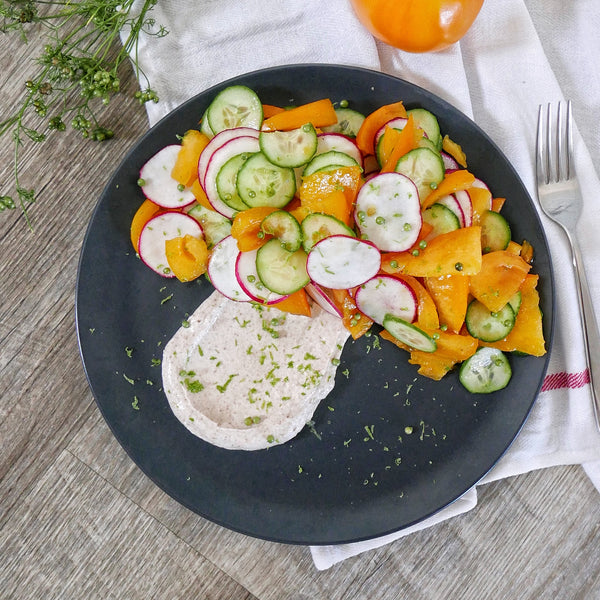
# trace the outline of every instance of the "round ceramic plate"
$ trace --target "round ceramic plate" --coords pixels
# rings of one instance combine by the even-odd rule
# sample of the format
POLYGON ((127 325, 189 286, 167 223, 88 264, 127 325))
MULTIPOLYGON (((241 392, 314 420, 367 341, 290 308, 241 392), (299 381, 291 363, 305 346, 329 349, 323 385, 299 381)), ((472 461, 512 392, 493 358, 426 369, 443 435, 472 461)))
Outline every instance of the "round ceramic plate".
POLYGON ((402 100, 408 108, 422 106, 437 115, 442 131, 464 147, 471 171, 490 185, 494 195, 508 198, 503 212, 512 226, 513 240, 529 240, 534 246, 546 340, 550 345, 553 317, 553 287, 548 247, 534 205, 509 160, 477 125, 446 102, 423 89, 396 78, 368 70, 333 65, 295 65, 257 71, 220 84, 196 96, 163 119, 138 142, 114 174, 100 198, 85 237, 78 273, 76 317, 81 355, 94 398, 115 436, 139 468, 168 494, 193 511, 221 525, 252 536, 285 543, 330 544, 362 540, 393 532, 422 520, 453 502, 485 475, 511 444, 527 417, 541 387, 548 357, 511 356, 514 375, 507 388, 490 396, 468 394, 453 372, 438 383, 420 376, 403 351, 373 335, 345 345, 334 389, 315 411, 313 428, 305 428, 292 442, 257 452, 229 451, 208 444, 190 434, 173 415, 161 387, 160 359, 164 345, 193 311, 214 290, 205 278, 186 284, 161 278, 141 263, 131 246, 128 235, 131 219, 143 199, 137 183, 139 169, 149 157, 190 128, 198 127, 199 119, 216 93, 231 83, 244 84, 254 89, 265 103, 284 106, 303 103, 326 97, 366 113, 384 104, 402 100))

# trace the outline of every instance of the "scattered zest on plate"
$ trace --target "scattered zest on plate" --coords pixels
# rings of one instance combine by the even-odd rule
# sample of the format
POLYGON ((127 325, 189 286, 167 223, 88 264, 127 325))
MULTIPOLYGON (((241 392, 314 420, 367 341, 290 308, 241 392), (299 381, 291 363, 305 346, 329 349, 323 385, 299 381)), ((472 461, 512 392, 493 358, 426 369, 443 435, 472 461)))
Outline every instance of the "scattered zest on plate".
POLYGON ((141 167, 139 185, 145 197, 131 224, 131 242, 144 263, 160 275, 188 282, 206 273, 216 290, 234 301, 259 303, 310 318, 313 303, 340 318, 355 340, 374 326, 381 327, 381 336, 409 353, 409 362, 423 375, 438 381, 460 363, 459 380, 471 393, 489 393, 506 387, 512 375, 507 353, 541 356, 546 353, 537 285, 538 275, 531 272, 533 248, 527 241, 515 242, 501 208, 508 199, 494 197, 488 186, 467 168, 467 158, 461 147, 441 132, 436 116, 422 107, 407 109, 401 101, 382 106, 366 115, 325 98, 288 109, 264 104, 253 90, 237 84, 217 94, 202 117, 200 129, 186 132, 179 143, 165 147, 141 167))

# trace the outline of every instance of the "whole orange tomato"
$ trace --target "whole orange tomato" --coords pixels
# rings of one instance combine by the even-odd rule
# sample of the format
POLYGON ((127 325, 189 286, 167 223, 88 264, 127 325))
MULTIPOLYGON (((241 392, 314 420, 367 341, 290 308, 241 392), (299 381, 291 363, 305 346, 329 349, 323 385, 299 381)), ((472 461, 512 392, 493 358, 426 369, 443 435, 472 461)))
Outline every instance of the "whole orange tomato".
POLYGON ((484 0, 349 0, 361 23, 377 38, 388 44, 409 52, 424 52, 441 50, 461 39, 470 27, 480 11, 484 0))

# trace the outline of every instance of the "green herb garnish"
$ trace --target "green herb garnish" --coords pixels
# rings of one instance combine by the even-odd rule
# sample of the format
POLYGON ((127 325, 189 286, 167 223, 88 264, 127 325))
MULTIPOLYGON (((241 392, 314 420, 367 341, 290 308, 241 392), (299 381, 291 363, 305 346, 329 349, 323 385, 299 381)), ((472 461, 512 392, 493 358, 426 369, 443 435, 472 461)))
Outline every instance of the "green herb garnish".
MULTIPOLYGON (((0 194, 0 211, 20 207, 30 228, 28 208, 36 199, 36 190, 25 187, 21 180, 21 151, 26 142, 42 143, 54 132, 66 131, 68 124, 85 138, 95 141, 104 141, 114 136, 113 129, 100 123, 98 111, 120 92, 120 66, 132 60, 138 78, 144 77, 137 62, 137 46, 142 32, 160 37, 168 33, 163 27, 157 26, 150 13, 157 0, 145 0, 137 13, 130 14, 135 0, 80 0, 68 2, 56 0, 5 0, 0 5, 0 33, 17 32, 26 43, 28 35, 39 36, 39 27, 45 27, 47 42, 37 61, 39 68, 36 75, 25 82, 23 100, 14 113, 0 123, 0 137, 10 133, 14 145, 13 162, 13 181, 16 200, 8 194, 0 194), (121 45, 121 31, 127 32, 127 37, 121 45)), ((141 104, 151 101, 158 102, 158 97, 146 79, 147 87, 134 93, 141 104)))

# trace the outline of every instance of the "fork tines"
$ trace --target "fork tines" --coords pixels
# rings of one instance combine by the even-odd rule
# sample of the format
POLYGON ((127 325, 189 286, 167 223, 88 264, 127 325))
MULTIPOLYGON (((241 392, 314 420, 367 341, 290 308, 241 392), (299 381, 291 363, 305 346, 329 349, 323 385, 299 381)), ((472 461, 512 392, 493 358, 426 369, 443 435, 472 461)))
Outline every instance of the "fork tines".
POLYGON ((538 171, 538 182, 547 184, 554 181, 568 180, 574 176, 572 124, 572 109, 571 102, 569 99, 566 103, 566 111, 563 102, 558 103, 555 126, 558 134, 553 136, 552 115, 552 106, 549 102, 546 107, 540 104, 538 114, 537 144, 536 146, 538 171))

